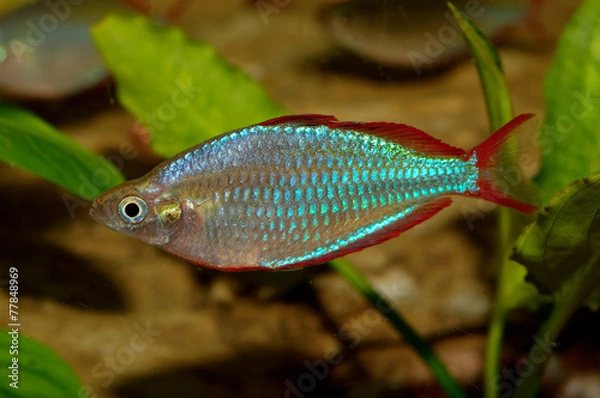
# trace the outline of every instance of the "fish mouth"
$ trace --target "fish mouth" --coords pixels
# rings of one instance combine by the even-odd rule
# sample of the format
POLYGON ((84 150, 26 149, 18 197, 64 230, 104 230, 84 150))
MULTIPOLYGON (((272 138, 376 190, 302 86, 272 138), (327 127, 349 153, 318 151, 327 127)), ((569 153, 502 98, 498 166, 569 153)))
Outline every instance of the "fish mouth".
POLYGON ((104 214, 99 205, 97 201, 98 200, 94 200, 92 204, 92 206, 89 212, 90 216, 95 220, 98 222, 102 222, 102 221, 104 214))

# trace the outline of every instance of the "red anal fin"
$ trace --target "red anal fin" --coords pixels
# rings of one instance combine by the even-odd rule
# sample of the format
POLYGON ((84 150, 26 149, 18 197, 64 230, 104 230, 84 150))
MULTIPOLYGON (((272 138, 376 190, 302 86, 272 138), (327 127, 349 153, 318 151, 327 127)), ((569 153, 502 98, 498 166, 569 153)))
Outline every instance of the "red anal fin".
POLYGON ((301 115, 288 115, 275 118, 260 123, 257 125, 264 126, 271 126, 285 124, 289 125, 308 126, 325 125, 329 123, 335 122, 338 120, 333 116, 329 115, 313 114, 303 114, 301 115))
POLYGON ((372 135, 400 144, 405 147, 434 156, 463 156, 465 152, 464 150, 445 143, 416 128, 403 124, 385 122, 367 123, 344 122, 327 123, 330 128, 346 129, 363 132, 372 135))
POLYGON ((274 269, 275 270, 298 268, 311 265, 320 264, 325 262, 351 253, 356 252, 390 239, 415 226, 430 218, 453 202, 450 198, 445 197, 432 200, 424 204, 416 206, 414 210, 402 218, 390 224, 373 234, 365 237, 343 248, 309 260, 274 269))

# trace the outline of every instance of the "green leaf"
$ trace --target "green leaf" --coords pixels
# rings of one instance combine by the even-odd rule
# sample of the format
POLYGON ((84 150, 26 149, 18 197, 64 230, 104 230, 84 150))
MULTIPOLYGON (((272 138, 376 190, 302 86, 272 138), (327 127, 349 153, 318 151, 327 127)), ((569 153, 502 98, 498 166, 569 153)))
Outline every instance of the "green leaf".
POLYGON ((73 141, 36 116, 20 108, 6 104, 0 104, 0 160, 22 169, 26 170, 58 184, 75 194, 87 199, 92 199, 102 192, 125 181, 123 176, 113 165, 104 159, 90 152, 73 141))
MULTIPOLYGON (((540 327, 536 335, 541 336, 548 342, 556 341, 565 325, 576 310, 583 305, 587 305, 593 310, 598 310, 600 303, 600 249, 597 244, 600 239, 600 204, 598 200, 600 193, 600 171, 587 178, 579 180, 568 186, 551 199, 549 206, 539 213, 537 221, 526 228, 517 243, 513 256, 517 260, 526 265, 530 272, 529 277, 542 291, 553 293, 555 300, 551 313, 540 327)), ((514 394, 514 398, 527 398, 535 396, 538 389, 540 380, 549 358, 548 356, 541 361, 534 361, 532 371, 520 377, 514 394)))
POLYGON ((0 352, 0 367, 3 371, 2 383, 0 383, 0 397, 26 397, 53 398, 57 397, 78 398, 83 390, 82 383, 69 365, 54 352, 42 344, 21 334, 18 335, 18 354, 13 355, 9 352, 14 344, 13 336, 9 334, 9 330, 0 329, 0 344, 3 348, 0 352), (13 358, 18 358, 18 390, 9 385, 15 381, 10 376, 15 372, 9 367, 14 366, 13 358))
POLYGON ((566 187, 552 198, 549 205, 539 213, 536 222, 526 228, 515 246, 514 258, 530 270, 529 278, 541 291, 558 295, 560 300, 564 298, 566 286, 573 285, 569 290, 577 290, 590 293, 581 298, 592 308, 597 309, 600 302, 600 249, 597 244, 600 240, 600 171, 586 178, 579 180, 566 187))
POLYGON ((468 17, 456 8, 452 3, 448 3, 448 6, 451 10, 461 29, 463 35, 470 49, 475 62, 480 77, 486 103, 490 124, 490 128, 492 132, 496 130, 509 121, 514 117, 512 103, 509 91, 504 78, 501 62, 497 50, 477 27, 469 21, 468 17))
POLYGON ((219 56, 211 46, 186 38, 179 29, 153 25, 143 16, 122 16, 112 15, 92 29, 92 35, 106 63, 116 79, 118 97, 121 103, 151 131, 153 149, 160 155, 168 157, 221 133, 285 114, 285 110, 271 99, 262 87, 237 68, 232 67, 219 56))
POLYGON ((542 169, 536 180, 542 195, 543 203, 547 203, 558 191, 575 180, 582 178, 600 169, 600 136, 598 128, 600 122, 600 56, 600 1, 589 0, 582 3, 562 33, 556 55, 545 80, 546 115, 539 141, 543 156, 542 169))

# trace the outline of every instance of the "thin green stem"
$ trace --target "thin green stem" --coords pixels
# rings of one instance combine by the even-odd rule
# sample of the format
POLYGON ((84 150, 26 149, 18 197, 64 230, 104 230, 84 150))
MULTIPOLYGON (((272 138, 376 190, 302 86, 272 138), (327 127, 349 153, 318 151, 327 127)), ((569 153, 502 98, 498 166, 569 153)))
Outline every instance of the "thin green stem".
MULTIPOLYGON (((476 65, 483 90, 491 132, 495 131, 513 118, 513 108, 509 90, 502 72, 501 62, 498 53, 488 40, 477 28, 464 18, 455 6, 450 3, 448 5, 459 24, 466 41, 469 46, 476 65)), ((503 209, 500 213, 499 242, 500 264, 495 305, 486 345, 486 355, 484 375, 484 390, 489 398, 498 398, 498 390, 496 381, 500 366, 500 356, 505 325, 506 311, 506 294, 514 285, 509 273, 513 268, 507 258, 508 248, 514 237, 510 232, 511 228, 511 215, 503 209)), ((509 158, 516 158, 517 149, 513 146, 504 148, 502 155, 509 158)))
POLYGON ((500 260, 495 305, 493 311, 486 344, 484 379, 484 390, 488 398, 498 398, 499 392, 497 385, 497 378, 500 373, 500 361, 507 311, 505 307, 507 292, 511 285, 510 262, 506 255, 509 244, 511 232, 511 221, 509 211, 501 208, 499 218, 499 246, 500 260))
MULTIPOLYGON (((557 302, 553 307, 551 314, 538 330, 539 331, 535 334, 545 341, 549 342, 550 345, 555 342, 564 326, 577 307, 566 305, 557 302)), ((518 383, 513 398, 532 398, 536 396, 544 370, 550 355, 548 355, 543 360, 536 362, 532 362, 533 370, 527 377, 522 377, 518 383)))
POLYGON ((499 220, 499 244, 500 260, 494 309, 491 318, 486 347, 486 357, 484 375, 484 387, 487 398, 498 398, 499 393, 500 361, 506 319, 511 310, 517 307, 545 302, 533 286, 523 281, 526 275, 526 269, 508 258, 508 254, 513 245, 519 229, 523 222, 510 209, 501 209, 499 220))
POLYGON ((500 361, 502 344, 506 319, 506 313, 498 308, 493 312, 490 324, 486 344, 486 349, 484 375, 484 385, 486 396, 488 398, 499 398, 499 393, 497 379, 500 372, 500 361))
POLYGON ((445 366, 434 353, 430 345, 420 336, 416 332, 403 318, 400 314, 396 312, 388 301, 377 292, 363 275, 345 259, 337 259, 330 262, 331 266, 351 284, 355 288, 362 293, 369 302, 403 335, 407 342, 422 358, 448 396, 452 398, 466 398, 467 395, 455 379, 454 379, 445 366))

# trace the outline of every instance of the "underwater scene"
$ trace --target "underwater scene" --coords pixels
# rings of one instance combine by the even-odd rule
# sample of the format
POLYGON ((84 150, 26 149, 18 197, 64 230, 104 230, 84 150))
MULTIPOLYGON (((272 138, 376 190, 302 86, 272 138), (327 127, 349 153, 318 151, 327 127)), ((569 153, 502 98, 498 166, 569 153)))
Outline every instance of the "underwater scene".
POLYGON ((600 0, 1 0, 0 5, 0 283, 0 397, 55 398, 172 397, 390 398, 395 397, 600 398, 600 23, 600 0))

